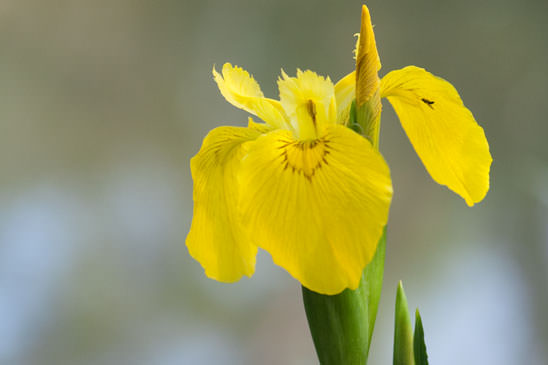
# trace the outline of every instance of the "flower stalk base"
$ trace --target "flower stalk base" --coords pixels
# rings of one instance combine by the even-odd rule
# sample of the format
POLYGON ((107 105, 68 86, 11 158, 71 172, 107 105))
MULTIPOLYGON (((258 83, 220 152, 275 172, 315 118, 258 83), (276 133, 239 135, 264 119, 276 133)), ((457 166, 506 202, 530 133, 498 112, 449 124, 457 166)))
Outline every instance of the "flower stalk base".
POLYGON ((354 290, 347 289, 336 295, 322 295, 302 287, 304 305, 310 329, 318 357, 321 365, 361 365, 366 364, 382 287, 385 251, 385 234, 384 232, 378 244, 374 259, 365 267, 359 287, 354 290))

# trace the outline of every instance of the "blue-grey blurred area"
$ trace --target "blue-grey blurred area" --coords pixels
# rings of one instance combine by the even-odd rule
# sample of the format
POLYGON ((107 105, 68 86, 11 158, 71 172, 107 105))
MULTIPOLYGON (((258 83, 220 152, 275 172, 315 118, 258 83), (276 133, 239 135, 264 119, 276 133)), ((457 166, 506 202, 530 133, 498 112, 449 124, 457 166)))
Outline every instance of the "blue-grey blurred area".
MULTIPOLYGON (((297 283, 261 251, 254 276, 229 285, 207 279, 200 265, 190 257, 184 244, 192 216, 192 183, 188 164, 207 132, 219 125, 244 125, 248 115, 225 102, 211 77, 211 68, 228 61, 242 66, 254 74, 267 96, 277 97, 276 80, 282 68, 291 75, 298 68, 311 69, 336 80, 352 70, 353 34, 359 31, 360 1, 330 1, 326 0, 152 1, 108 0, 80 1, 1 0, 0 13, 0 365, 99 364, 317 364, 297 283)), ((432 181, 413 150, 388 102, 384 106, 381 149, 391 168, 395 191, 389 227, 384 291, 371 352, 371 365, 391 363, 394 301, 397 282, 402 278, 411 307, 421 309, 431 364, 546 364, 548 357, 548 141, 548 2, 543 0, 369 1, 384 73, 413 63, 451 81, 485 130, 494 159, 490 192, 482 203, 469 209, 462 199, 432 181)))

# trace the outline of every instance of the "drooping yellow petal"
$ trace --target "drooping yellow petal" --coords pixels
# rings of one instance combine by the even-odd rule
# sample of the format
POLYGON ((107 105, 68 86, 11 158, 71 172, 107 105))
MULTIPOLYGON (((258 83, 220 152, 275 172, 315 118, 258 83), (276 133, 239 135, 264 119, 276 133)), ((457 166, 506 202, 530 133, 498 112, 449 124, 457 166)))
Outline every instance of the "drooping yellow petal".
POLYGON ((426 168, 434 180, 440 184, 444 185, 465 199, 466 203, 471 206, 483 199, 489 188, 489 171, 492 160, 483 129, 477 124, 472 114, 464 105, 458 93, 450 83, 441 78, 435 76, 423 69, 412 65, 399 70, 390 72, 382 79, 381 95, 388 98, 395 110, 407 135, 426 168))
POLYGON ((239 67, 233 66, 229 63, 224 63, 222 70, 222 76, 213 68, 212 72, 222 94, 228 102, 237 107, 257 116, 275 128, 287 129, 288 127, 283 109, 278 101, 264 97, 259 85, 248 72, 239 67))
POLYGON ((335 92, 337 108, 337 123, 340 124, 346 125, 349 119, 349 114, 352 102, 355 98, 355 86, 356 88, 355 70, 344 77, 336 83, 335 88, 335 92))
POLYGON ((332 124, 336 123, 336 103, 334 87, 329 77, 324 78, 309 70, 304 71, 298 70, 296 78, 290 77, 282 70, 282 77, 278 81, 281 103, 290 120, 299 139, 313 139, 320 135, 328 124, 332 124))
POLYGON ((249 145, 248 153, 242 162, 239 178, 240 194, 240 209, 247 233, 255 243, 269 252, 275 263, 282 267, 309 289, 322 294, 336 294, 347 288, 355 289, 358 285, 364 268, 375 252, 377 243, 387 220, 392 191, 389 169, 382 157, 365 138, 341 125, 330 125, 318 140, 298 141, 289 132, 279 130, 263 135, 249 145))
POLYGON ((253 128, 230 127, 218 127, 207 135, 199 152, 191 161, 191 168, 194 185, 194 210, 191 228, 186 240, 186 244, 192 257, 201 263, 208 277, 225 282, 237 281, 243 275, 251 276, 254 271, 257 247, 249 242, 242 230, 240 221, 236 213, 238 194, 236 175, 240 165, 240 159, 244 153, 245 143, 258 137, 261 133, 253 128))
POLYGON ((362 7, 361 28, 356 50, 356 103, 358 107, 369 100, 379 88, 380 84, 380 80, 378 76, 378 72, 381 67, 380 59, 377 51, 375 38, 369 10, 364 4, 362 7))

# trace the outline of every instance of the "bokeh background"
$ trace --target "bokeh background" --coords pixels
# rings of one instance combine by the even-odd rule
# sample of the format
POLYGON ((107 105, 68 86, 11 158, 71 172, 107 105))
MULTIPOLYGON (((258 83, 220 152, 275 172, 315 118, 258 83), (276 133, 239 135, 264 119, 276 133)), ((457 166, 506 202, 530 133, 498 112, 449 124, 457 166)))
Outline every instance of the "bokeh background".
MULTIPOLYGON (((188 164, 208 130, 220 125, 244 125, 248 115, 224 102, 211 78, 211 67, 229 61, 252 71, 267 96, 277 97, 276 79, 282 67, 292 75, 297 68, 309 68, 336 80, 352 70, 353 34, 359 31, 360 1, 279 0, 199 1, 67 0, 63 1, 1 0, 0 13, 0 365, 27 364, 317 364, 297 282, 273 264, 268 254, 260 252, 255 277, 228 286, 206 279, 199 264, 190 258, 184 244, 192 216, 192 183, 188 164)), ((544 364, 548 363, 548 142, 547 102, 548 98, 548 2, 528 0, 393 1, 369 0, 383 67, 381 74, 413 63, 452 81, 486 132, 494 158, 490 192, 482 203, 469 209, 460 198, 430 180, 387 102, 383 116, 381 149, 391 167, 395 192, 389 227, 384 290, 371 353, 371 364, 391 364, 394 298, 397 281, 403 279, 411 307, 421 308, 431 364, 544 364)))

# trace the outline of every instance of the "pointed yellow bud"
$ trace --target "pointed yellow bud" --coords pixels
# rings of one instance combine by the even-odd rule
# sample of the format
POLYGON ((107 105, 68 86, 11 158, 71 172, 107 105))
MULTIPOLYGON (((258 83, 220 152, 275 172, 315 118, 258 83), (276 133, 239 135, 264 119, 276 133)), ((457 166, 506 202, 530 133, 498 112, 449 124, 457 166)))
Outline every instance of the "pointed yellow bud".
POLYGON ((369 9, 363 4, 362 8, 361 27, 355 50, 356 60, 356 102, 357 122, 361 127, 363 135, 367 137, 377 149, 380 127, 380 116, 382 108, 380 97, 380 80, 378 76, 378 72, 381 66, 379 56, 377 50, 369 9))
POLYGON ((377 51, 373 28, 368 8, 364 4, 362 8, 361 27, 356 49, 356 71, 357 75, 356 80, 356 102, 358 107, 362 105, 369 100, 380 87, 380 80, 378 76, 378 72, 381 67, 379 56, 377 51))

